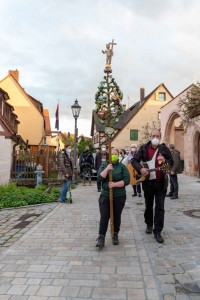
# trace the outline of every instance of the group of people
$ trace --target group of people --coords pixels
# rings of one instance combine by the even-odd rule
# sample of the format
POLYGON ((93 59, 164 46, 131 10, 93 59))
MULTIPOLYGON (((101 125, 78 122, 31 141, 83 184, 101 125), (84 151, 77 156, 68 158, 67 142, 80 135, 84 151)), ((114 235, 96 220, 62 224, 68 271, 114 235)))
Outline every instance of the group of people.
MULTIPOLYGON (((178 199, 178 179, 177 174, 181 173, 182 169, 180 156, 180 152, 176 150, 174 144, 166 145, 160 142, 161 138, 160 131, 155 128, 151 133, 149 141, 138 148, 136 144, 132 144, 129 151, 123 149, 119 150, 112 147, 111 154, 111 162, 109 162, 106 146, 102 145, 101 150, 96 154, 95 161, 91 153, 91 164, 97 171, 97 191, 101 192, 98 200, 99 204, 100 219, 99 226, 99 234, 97 240, 96 247, 102 248, 104 246, 110 215, 109 190, 113 188, 114 233, 112 237, 112 241, 113 245, 119 245, 119 240, 118 235, 120 230, 121 222, 121 216, 126 200, 126 191, 125 187, 130 184, 130 174, 127 167, 130 163, 135 171, 146 179, 142 181, 142 189, 144 194, 145 204, 144 220, 146 224, 145 232, 149 234, 153 233, 155 238, 158 243, 163 243, 164 240, 161 234, 164 226, 164 216, 165 212, 164 205, 166 195, 172 199, 178 199), (167 195, 168 179, 168 174, 162 166, 169 166, 170 190, 167 195), (112 171, 112 181, 109 180, 109 172, 112 171), (154 170, 149 173, 149 169, 154 170)), ((69 144, 61 153, 60 162, 61 169, 66 178, 61 193, 60 200, 65 201, 64 196, 68 186, 66 182, 70 180, 73 170, 67 169, 70 165, 68 160, 70 155, 69 144), (63 167, 65 161, 67 166, 63 167)), ((133 196, 142 196, 141 191, 141 184, 133 185, 133 196)), ((80 158, 80 165, 83 157, 84 163, 89 152, 89 147, 87 147, 80 158)), ((90 177, 89 182, 92 182, 90 177)))

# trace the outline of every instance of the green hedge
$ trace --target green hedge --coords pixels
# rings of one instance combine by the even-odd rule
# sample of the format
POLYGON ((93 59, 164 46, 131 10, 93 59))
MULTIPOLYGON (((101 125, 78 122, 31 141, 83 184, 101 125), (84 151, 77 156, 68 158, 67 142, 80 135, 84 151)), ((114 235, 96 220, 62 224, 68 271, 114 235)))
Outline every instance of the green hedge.
POLYGON ((43 185, 37 188, 19 187, 16 186, 16 184, 12 183, 11 184, 0 186, 0 209, 5 208, 15 207, 22 206, 37 204, 44 203, 48 203, 57 201, 58 198, 60 193, 60 189, 55 187, 51 189, 50 193, 45 193, 47 187, 43 185))

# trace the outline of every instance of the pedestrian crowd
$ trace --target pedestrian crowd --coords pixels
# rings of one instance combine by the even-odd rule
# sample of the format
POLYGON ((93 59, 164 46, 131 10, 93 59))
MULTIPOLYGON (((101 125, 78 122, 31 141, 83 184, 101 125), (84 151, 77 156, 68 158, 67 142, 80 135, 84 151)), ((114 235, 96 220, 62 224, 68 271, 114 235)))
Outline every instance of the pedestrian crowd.
MULTIPOLYGON (((121 216, 126 200, 126 186, 131 184, 133 188, 133 192, 132 197, 142 197, 142 191, 144 196, 145 209, 144 214, 144 221, 146 224, 145 233, 149 234, 153 233, 155 240, 159 243, 163 243, 164 240, 161 234, 164 227, 165 203, 165 197, 169 197, 173 200, 178 199, 178 193, 179 189, 178 182, 178 174, 182 173, 182 167, 181 163, 180 152, 175 149, 175 144, 169 144, 168 146, 161 142, 160 130, 154 129, 151 134, 148 142, 139 146, 131 143, 130 147, 125 147, 119 150, 113 146, 109 154, 107 145, 102 144, 95 155, 91 152, 89 146, 86 146, 79 158, 80 177, 81 177, 83 186, 86 186, 87 180, 92 186, 92 177, 94 169, 97 173, 97 190, 100 194, 98 200, 100 216, 99 225, 99 234, 97 238, 96 247, 103 249, 105 242, 109 219, 111 223, 110 197, 112 190, 113 222, 113 233, 111 233, 113 245, 119 245, 119 234, 121 223, 121 216), (169 191, 167 194, 168 184, 169 180, 169 191)), ((61 190, 59 202, 66 203, 67 194, 73 174, 73 168, 71 158, 71 146, 67 144, 60 154, 60 175, 63 179, 63 186, 61 190)))

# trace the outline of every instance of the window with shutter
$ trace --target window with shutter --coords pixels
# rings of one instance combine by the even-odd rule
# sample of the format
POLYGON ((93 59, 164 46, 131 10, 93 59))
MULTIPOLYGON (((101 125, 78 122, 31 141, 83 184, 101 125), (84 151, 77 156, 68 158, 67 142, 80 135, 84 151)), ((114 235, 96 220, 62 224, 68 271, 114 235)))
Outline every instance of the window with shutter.
POLYGON ((138 140, 138 130, 130 130, 130 140, 138 140))

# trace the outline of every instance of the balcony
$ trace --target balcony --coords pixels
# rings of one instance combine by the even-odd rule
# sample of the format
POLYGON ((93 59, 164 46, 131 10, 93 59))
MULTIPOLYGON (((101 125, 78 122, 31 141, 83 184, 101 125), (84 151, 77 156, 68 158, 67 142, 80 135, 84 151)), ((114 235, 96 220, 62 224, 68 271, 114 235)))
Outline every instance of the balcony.
POLYGON ((2 118, 12 130, 16 133, 17 133, 17 127, 19 123, 19 121, 17 119, 17 114, 16 116, 13 112, 13 107, 7 103, 0 99, 0 115, 2 118))

